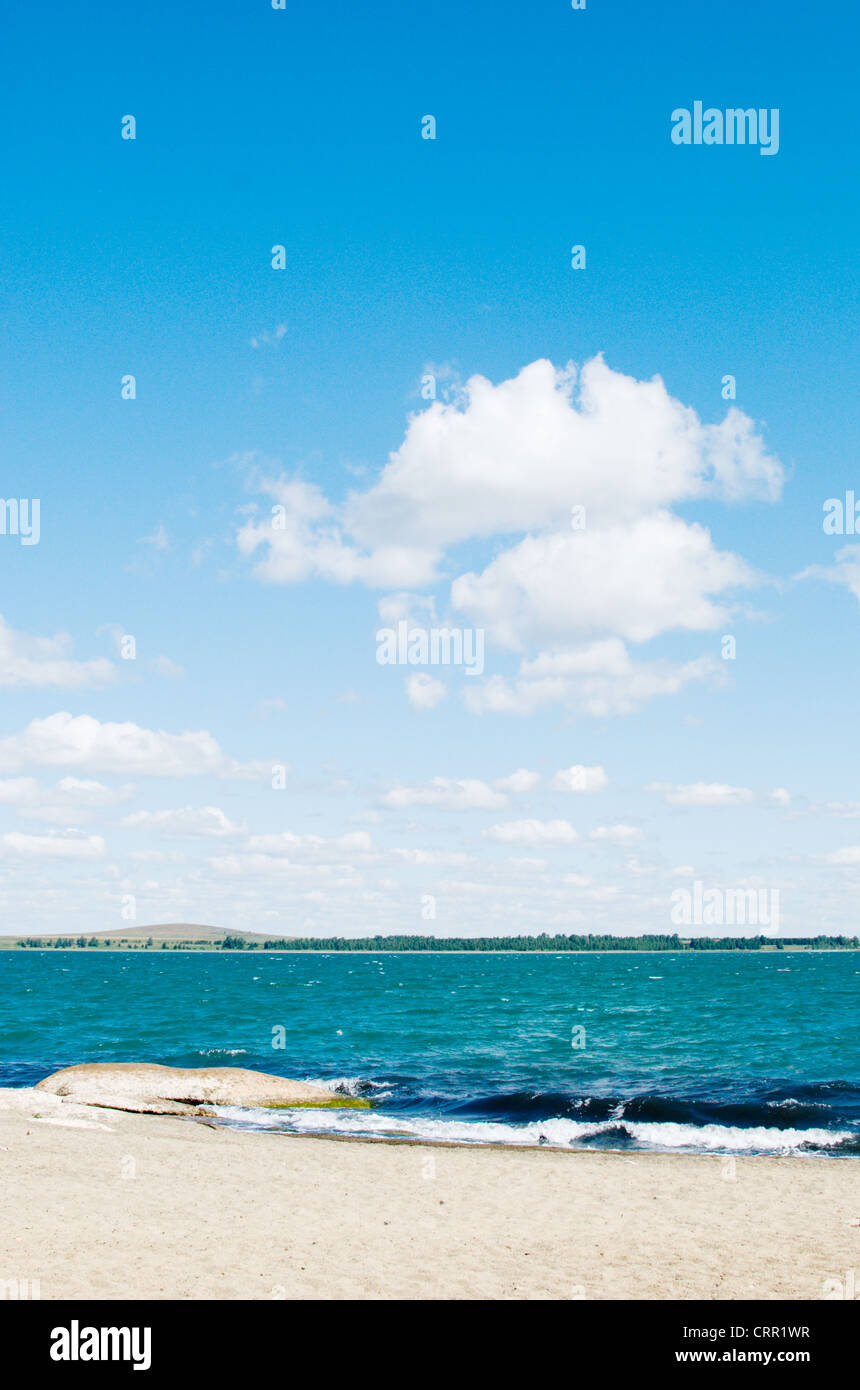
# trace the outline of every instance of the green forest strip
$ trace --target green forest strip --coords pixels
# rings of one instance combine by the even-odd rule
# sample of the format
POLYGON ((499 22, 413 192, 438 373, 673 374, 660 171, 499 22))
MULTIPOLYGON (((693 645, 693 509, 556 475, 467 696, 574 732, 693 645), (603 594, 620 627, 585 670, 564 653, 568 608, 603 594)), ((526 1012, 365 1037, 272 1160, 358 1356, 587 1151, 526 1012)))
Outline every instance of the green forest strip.
POLYGON ((626 937, 606 935, 543 935, 536 936, 444 938, 404 935, 357 938, 269 938, 254 940, 244 936, 226 936, 217 940, 103 937, 7 938, 0 945, 7 948, 39 950, 60 949, 87 950, 183 950, 355 952, 501 952, 544 953, 624 951, 668 952, 781 950, 785 949, 860 950, 860 938, 847 936, 787 937, 754 936, 681 938, 676 935, 645 935, 626 937))

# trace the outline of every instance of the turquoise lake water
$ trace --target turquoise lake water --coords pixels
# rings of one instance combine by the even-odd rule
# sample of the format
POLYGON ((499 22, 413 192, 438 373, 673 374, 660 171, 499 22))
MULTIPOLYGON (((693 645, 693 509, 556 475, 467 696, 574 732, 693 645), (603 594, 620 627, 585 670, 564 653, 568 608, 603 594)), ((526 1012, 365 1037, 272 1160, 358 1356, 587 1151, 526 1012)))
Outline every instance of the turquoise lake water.
POLYGON ((224 1112, 225 1121, 243 1126, 612 1148, 860 1154, 860 953, 581 954, 551 955, 228 953, 83 953, 52 951, 0 952, 0 1085, 29 1085, 59 1067, 85 1061, 151 1061, 180 1066, 231 1065, 322 1081, 374 1102, 370 1111, 224 1112))

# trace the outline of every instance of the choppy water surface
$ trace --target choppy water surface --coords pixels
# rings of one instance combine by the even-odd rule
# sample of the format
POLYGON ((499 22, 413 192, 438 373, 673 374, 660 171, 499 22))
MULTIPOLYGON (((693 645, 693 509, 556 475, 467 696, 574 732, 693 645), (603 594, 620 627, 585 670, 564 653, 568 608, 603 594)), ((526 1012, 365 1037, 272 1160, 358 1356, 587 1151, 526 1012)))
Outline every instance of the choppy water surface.
POLYGON ((57 1068, 83 1061, 152 1061, 178 1066, 234 1065, 337 1084, 345 1094, 372 1099, 371 1110, 224 1111, 229 1123, 258 1127, 562 1146, 749 1152, 811 1152, 860 1156, 860 953, 486 955, 243 953, 83 953, 52 951, 0 953, 0 1085, 29 1085, 57 1068))

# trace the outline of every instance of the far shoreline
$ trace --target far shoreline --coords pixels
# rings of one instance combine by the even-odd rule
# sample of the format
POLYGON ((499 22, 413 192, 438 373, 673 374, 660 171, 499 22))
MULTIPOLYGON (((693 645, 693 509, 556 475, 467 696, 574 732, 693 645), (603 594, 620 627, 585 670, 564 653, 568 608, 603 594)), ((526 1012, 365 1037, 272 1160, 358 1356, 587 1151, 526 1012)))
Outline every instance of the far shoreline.
POLYGON ((130 952, 136 951, 237 952, 320 955, 542 955, 625 954, 675 955, 705 953, 776 953, 860 951, 860 934, 799 931, 792 935, 780 935, 776 926, 754 930, 747 924, 730 921, 715 932, 699 924, 683 924, 683 932, 655 930, 610 933, 589 931, 463 933, 455 931, 440 937, 434 932, 372 930, 353 937, 332 931, 307 934, 276 927, 265 930, 231 929, 211 923, 183 922, 123 926, 96 930, 79 927, 61 931, 7 932, 0 936, 0 950, 130 952))
MULTIPOLYGON (((860 947, 784 947, 780 953, 775 947, 749 951, 738 951, 729 947, 718 947, 689 951, 661 951, 653 947, 643 947, 641 951, 633 951, 628 947, 623 947, 618 951, 330 951, 315 948, 296 951, 279 947, 269 948, 263 956, 296 955, 317 955, 336 956, 349 955, 428 956, 445 955, 470 956, 523 955, 533 959, 537 956, 552 956, 553 960, 566 956, 627 955, 692 956, 730 955, 738 956, 787 955, 856 955, 860 947)), ((160 947, 4 947, 0 944, 0 951, 19 951, 23 955, 53 955, 54 949, 69 955, 255 955, 255 948, 221 947, 169 947, 163 952, 160 947)))
MULTIPOLYGON (((501 955, 546 956, 556 958, 607 955, 647 955, 696 957, 725 954, 743 957, 777 954, 815 954, 828 955, 858 953, 860 946, 811 947, 807 946, 768 946, 761 948, 740 949, 728 947, 688 948, 605 948, 582 950, 561 950, 550 948, 538 950, 490 949, 475 950, 358 948, 353 949, 269 947, 264 956, 292 955, 303 956, 317 955, 338 956, 351 955, 424 956, 447 955, 478 957, 501 955)), ((7 947, 0 938, 0 951, 20 951, 29 955, 47 954, 56 951, 68 954, 154 954, 181 953, 185 954, 244 955, 261 949, 256 943, 242 948, 213 946, 152 946, 126 945, 90 947, 24 947, 18 943, 7 947)))

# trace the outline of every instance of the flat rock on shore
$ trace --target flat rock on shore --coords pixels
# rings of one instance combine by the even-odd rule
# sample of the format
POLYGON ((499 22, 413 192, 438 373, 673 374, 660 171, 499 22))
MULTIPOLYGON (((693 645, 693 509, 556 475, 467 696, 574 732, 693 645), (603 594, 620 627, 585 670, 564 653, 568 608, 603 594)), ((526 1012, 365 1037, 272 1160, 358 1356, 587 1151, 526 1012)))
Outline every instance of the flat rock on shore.
POLYGON ((344 1105, 348 1100, 322 1087, 246 1069, 226 1067, 188 1069, 141 1063, 78 1064, 61 1070, 38 1082, 34 1089, 82 1104, 142 1113, 189 1114, 211 1113, 211 1106, 275 1107, 344 1105))

